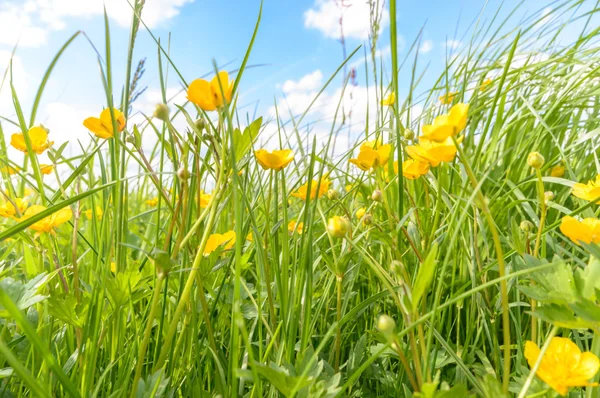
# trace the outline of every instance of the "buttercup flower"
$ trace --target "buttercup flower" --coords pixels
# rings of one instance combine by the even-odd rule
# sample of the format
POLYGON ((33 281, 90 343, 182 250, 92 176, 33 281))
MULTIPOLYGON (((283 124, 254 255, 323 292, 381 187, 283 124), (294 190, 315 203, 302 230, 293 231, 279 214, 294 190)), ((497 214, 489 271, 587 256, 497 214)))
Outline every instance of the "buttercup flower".
POLYGON ((253 242, 254 241, 252 232, 249 232, 247 236, 246 235, 246 240, 250 242, 253 242))
POLYGON ((422 138, 439 142, 444 142, 449 137, 458 135, 466 126, 469 104, 460 103, 453 106, 450 110, 448 114, 444 114, 436 117, 432 125, 424 125, 422 129, 423 133, 422 138))
POLYGON ((264 149, 259 150, 255 151, 255 156, 257 161, 264 170, 270 169, 278 171, 284 168, 294 159, 294 155, 291 149, 277 150, 270 152, 264 149))
POLYGON ((223 249, 226 250, 230 249, 234 246, 236 237, 235 231, 231 230, 222 234, 218 234, 218 233, 210 235, 207 241, 203 254, 206 256, 210 255, 213 252, 220 246, 224 245, 223 249))
POLYGON ((577 183, 574 184, 572 194, 577 197, 583 199, 587 201, 595 201, 596 203, 600 203, 600 200, 598 200, 600 197, 600 174, 597 175, 595 180, 590 180, 587 184, 577 183))
POLYGON ((40 164, 40 170, 42 174, 47 175, 51 174, 54 168, 54 166, 52 165, 44 164, 40 164))
MULTIPOLYGON (((35 223, 28 228, 38 232, 47 232, 54 233, 54 229, 64 223, 68 221, 72 218, 72 212, 68 206, 35 223)), ((33 205, 27 209, 24 214, 23 219, 27 219, 47 209, 45 206, 37 205, 33 205)))
POLYGON ((116 268, 116 264, 114 261, 110 263, 110 269, 112 273, 116 273, 117 269, 116 268))
MULTIPOLYGON (((95 211, 96 209, 95 213, 97 218, 100 219, 103 217, 103 211, 101 207, 100 206, 96 206, 95 211)), ((89 209, 84 211, 83 212, 87 219, 92 219, 94 213, 92 209, 89 209)))
POLYGON ((0 208, 0 216, 5 217, 17 219, 18 215, 22 216, 26 209, 28 205, 28 201, 23 198, 17 198, 13 200, 14 204, 9 201, 5 202, 0 208))
MULTIPOLYGON (((44 128, 40 126, 29 128, 28 133, 31 144, 32 149, 36 154, 41 154, 55 142, 48 141, 48 131, 44 128)), ((20 151, 26 153, 27 149, 24 133, 16 133, 11 136, 11 140, 10 144, 15 148, 20 151)))
POLYGON ((445 141, 440 143, 426 139, 419 139, 419 145, 406 147, 406 151, 410 157, 421 162, 428 162, 433 167, 437 167, 442 162, 449 162, 453 161, 457 153, 457 149, 451 137, 448 137, 445 141))
POLYGON ((380 145, 382 144, 380 142, 372 141, 368 141, 361 145, 359 155, 354 159, 350 159, 349 162, 358 166, 361 170, 366 171, 379 166, 385 165, 388 161, 393 147, 389 144, 380 145))
POLYGON ((288 231, 291 233, 293 233, 295 229, 296 231, 299 235, 302 235, 303 231, 303 222, 301 222, 297 223, 296 220, 293 220, 288 223, 288 231))
POLYGON ((451 104, 456 96, 458 95, 458 92, 453 92, 451 91, 446 94, 439 97, 440 102, 443 104, 451 104))
POLYGON ((201 208, 205 208, 208 207, 209 204, 212 199, 212 194, 205 193, 201 191, 200 196, 200 206, 201 208))
POLYGON ((560 178, 564 176, 565 172, 565 167, 561 164, 559 164, 551 168, 550 172, 550 176, 560 178))
POLYGON ((158 198, 154 198, 146 200, 146 204, 151 207, 156 207, 158 203, 158 198))
MULTIPOLYGON (((408 159, 402 163, 402 172, 404 177, 408 179, 413 180, 418 178, 423 175, 427 174, 429 170, 429 163, 411 159, 408 159)), ((398 172, 398 165, 396 161, 394 164, 394 168, 396 175, 398 172)))
POLYGON ((564 216, 560 226, 560 231, 578 245, 580 241, 588 244, 591 243, 600 243, 600 220, 593 218, 586 218, 581 221, 569 216, 564 216))
POLYGON ((7 173, 8 175, 12 175, 16 174, 19 170, 19 168, 15 168, 11 166, 5 166, 1 168, 0 169, 0 173, 7 173))
POLYGON ((360 219, 364 216, 366 212, 366 208, 364 207, 362 207, 357 210, 355 214, 356 218, 360 219))
POLYGON ((492 79, 488 78, 481 83, 479 90, 480 88, 480 91, 484 91, 492 82, 492 79))
MULTIPOLYGON (((319 182, 315 180, 312 180, 311 184, 310 199, 320 198, 328 192, 330 183, 329 179, 324 176, 321 180, 319 188, 317 193, 317 185, 319 185, 319 182)), ((308 196, 308 183, 306 183, 300 187, 299 187, 297 192, 290 194, 293 196, 301 199, 306 200, 308 196)))
POLYGON ((396 92, 392 92, 385 98, 381 101, 381 105, 386 106, 393 106, 395 103, 396 98, 395 93, 396 92))
MULTIPOLYGON (((557 337, 553 337, 549 344, 548 348, 542 358, 536 374, 542 380, 562 396, 567 396, 570 387, 582 387, 595 385, 595 383, 588 382, 597 372, 600 367, 600 361, 597 356, 590 352, 582 352, 576 344, 567 338, 557 337)), ((524 355, 528 362, 530 367, 533 367, 537 361, 541 351, 540 349, 534 342, 526 341, 525 346, 524 355)))
MULTIPOLYGON (((110 109, 106 108, 101 113, 99 118, 91 117, 84 120, 83 125, 87 128, 99 138, 104 139, 112 138, 114 134, 110 109)), ((113 107, 113 113, 118 133, 121 132, 125 127, 126 122, 123 113, 113 107)))
POLYGON ((229 79, 229 74, 225 71, 221 71, 214 77, 210 83, 203 79, 197 79, 191 82, 187 91, 187 99, 198 106, 205 111, 213 111, 224 106, 224 102, 229 103, 231 102, 234 81, 229 79))

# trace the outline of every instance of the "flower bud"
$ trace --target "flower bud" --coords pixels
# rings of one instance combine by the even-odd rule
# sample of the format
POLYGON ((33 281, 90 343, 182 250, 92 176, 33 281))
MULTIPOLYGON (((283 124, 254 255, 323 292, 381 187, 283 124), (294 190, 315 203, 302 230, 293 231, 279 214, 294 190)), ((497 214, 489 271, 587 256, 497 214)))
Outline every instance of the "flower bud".
POLYGON ((362 222, 366 225, 371 225, 373 221, 373 218, 371 214, 365 214, 362 218, 362 222))
POLYGON ((389 316, 385 314, 383 314, 379 316, 377 323, 377 329, 384 334, 388 335, 393 333, 396 326, 394 319, 389 316))
POLYGON ((170 111, 169 107, 165 104, 161 103, 156 105, 153 115, 156 118, 165 122, 169 121, 169 115, 170 111))
POLYGON ((206 124, 203 118, 200 118, 195 121, 195 125, 198 130, 198 131, 202 132, 206 126, 206 124))
POLYGON ((377 189, 375 190, 374 190, 371 196, 371 199, 376 202, 382 202, 383 198, 382 192, 378 189, 377 189))
POLYGON ((132 144, 136 143, 135 142, 135 139, 133 135, 127 135, 125 139, 126 142, 132 144))
POLYGON ((561 164, 560 164, 551 168, 550 172, 550 176, 560 178, 564 176, 565 172, 565 167, 561 164))
POLYGON ((328 233, 333 237, 340 238, 344 237, 350 228, 350 223, 347 218, 338 216, 334 216, 328 220, 327 229, 328 233))
POLYGON ((337 190, 333 189, 329 189, 327 193, 327 197, 331 200, 336 200, 339 198, 339 194, 337 190))
POLYGON ((532 152, 528 155, 527 159, 527 162, 529 166, 535 169, 540 169, 544 164, 545 160, 543 156, 538 152, 532 152))
POLYGON ((527 220, 525 220, 521 222, 519 227, 522 231, 527 233, 532 231, 534 229, 534 225, 529 221, 527 220))
POLYGON ((547 191, 544 193, 544 197, 545 203, 547 203, 555 198, 555 194, 551 191, 547 191))
POLYGON ((413 140, 415 137, 415 132, 410 129, 405 129, 403 135, 406 140, 413 140))
POLYGON ((192 176, 186 167, 181 167, 177 172, 177 176, 182 180, 186 180, 190 178, 192 176))

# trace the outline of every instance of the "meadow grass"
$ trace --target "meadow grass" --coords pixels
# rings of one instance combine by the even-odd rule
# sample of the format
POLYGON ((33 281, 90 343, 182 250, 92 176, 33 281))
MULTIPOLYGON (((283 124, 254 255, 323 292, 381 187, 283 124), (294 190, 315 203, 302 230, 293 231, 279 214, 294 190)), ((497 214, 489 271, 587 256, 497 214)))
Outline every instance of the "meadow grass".
MULTIPOLYGON (((283 102, 276 105, 276 118, 254 118, 237 107, 238 92, 261 22, 261 8, 248 49, 234 76, 232 98, 211 112, 193 103, 169 103, 166 91, 168 74, 186 89, 195 77, 181 76, 166 44, 155 37, 163 106, 133 125, 130 113, 141 83, 133 56, 137 35, 148 32, 140 18, 144 1, 135 0, 126 67, 113 66, 108 17, 104 47, 96 45, 110 123, 108 139, 96 138, 75 157, 64 156, 64 146, 47 149, 56 183, 45 182, 32 132, 41 98, 55 66, 74 40, 86 40, 78 31, 63 46, 43 75, 33 106, 23 108, 8 68, 3 87, 11 90, 16 118, 2 117, 0 150, 2 172, 0 222, 0 396, 178 397, 412 397, 550 397, 558 394, 541 372, 548 367, 540 358, 528 364, 524 347, 529 340, 550 353, 554 336, 567 337, 582 350, 600 355, 600 225, 588 242, 572 240, 559 230, 565 216, 597 219, 600 207, 572 195, 573 184, 594 179, 599 172, 600 71, 596 1, 553 1, 550 14, 539 12, 513 23, 516 10, 492 12, 492 20, 477 18, 461 39, 465 46, 441 61, 445 66, 432 87, 420 87, 426 68, 419 67, 419 36, 400 58, 397 48, 396 0, 387 1, 390 12, 391 74, 377 55, 377 15, 371 15, 374 33, 365 48, 351 49, 304 113, 292 114, 283 102), (319 96, 343 80, 342 90, 351 90, 348 63, 362 57, 371 88, 367 116, 347 151, 338 140, 350 126, 341 97, 325 138, 318 140, 307 125, 319 96), (449 138, 456 153, 416 179, 405 178, 408 156, 424 126, 459 103, 469 104, 466 128, 449 138), (392 145, 390 158, 363 171, 352 163, 367 140, 392 145), (257 162, 260 141, 294 152, 295 158, 280 170, 265 169, 257 162), (25 157, 19 165, 8 157, 9 135, 23 131, 25 157), (29 215, 16 199, 45 207, 29 215), (114 87, 114 75, 125 73, 125 87, 114 87), (57 221, 67 208, 72 214, 65 223, 57 221), (543 155, 543 163, 528 157, 533 151, 543 155), (392 104, 380 105, 391 93, 397 93, 392 104), (447 105, 438 98, 456 92, 447 105), (297 194, 302 186, 316 195, 297 194), (233 241, 219 235, 234 231, 233 241), (120 129, 120 112, 128 125, 120 129)), ((575 383, 570 396, 600 397, 600 389, 575 383)), ((231 87, 221 80, 214 94, 222 98, 231 87)))

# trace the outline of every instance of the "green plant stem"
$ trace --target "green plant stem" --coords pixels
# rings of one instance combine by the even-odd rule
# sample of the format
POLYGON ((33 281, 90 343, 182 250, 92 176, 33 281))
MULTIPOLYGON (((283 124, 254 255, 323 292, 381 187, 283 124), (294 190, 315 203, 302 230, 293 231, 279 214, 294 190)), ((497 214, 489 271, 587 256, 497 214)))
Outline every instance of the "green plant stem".
POLYGON ((140 346, 134 379, 132 385, 130 397, 133 398, 136 396, 138 382, 141 376, 145 358, 146 351, 150 340, 153 323, 158 307, 164 275, 161 271, 157 276, 150 307, 150 311, 147 320, 144 334, 142 342, 140 346))
MULTIPOLYGON (((547 213, 547 208, 545 200, 544 186, 542 176, 540 169, 536 169, 538 201, 539 201, 541 212, 537 233, 533 254, 534 257, 538 257, 540 247, 542 239, 542 233, 543 231, 547 213)), ((531 340, 537 344, 537 325, 538 321, 536 317, 532 316, 531 323, 531 340)), ((531 311, 534 313, 537 305, 536 299, 531 299, 531 311)))
MULTIPOLYGON (((502 315, 504 352, 503 365, 503 389, 506 394, 508 392, 511 365, 510 360, 511 356, 510 351, 510 324, 509 309, 507 281, 503 279, 500 283, 500 287, 502 308, 502 315)), ((486 200, 481 190, 478 190, 477 195, 491 232, 498 262, 498 269, 500 277, 506 276, 506 269, 504 261, 504 256, 498 232, 496 228, 494 220, 487 205, 486 200)), ((454 136, 452 138, 472 185, 473 189, 478 189, 479 184, 461 146, 459 144, 454 136)))

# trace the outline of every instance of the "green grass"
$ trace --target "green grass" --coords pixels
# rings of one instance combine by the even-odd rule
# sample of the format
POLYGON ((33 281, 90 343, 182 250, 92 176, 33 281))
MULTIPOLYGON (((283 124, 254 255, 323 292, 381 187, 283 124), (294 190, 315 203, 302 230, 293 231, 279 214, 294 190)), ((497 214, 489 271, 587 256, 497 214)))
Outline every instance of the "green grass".
MULTIPOLYGON (((11 89, 17 119, 2 117, 0 148, 2 205, 28 194, 29 203, 45 205, 48 209, 29 219, 0 218, 0 396, 179 397, 373 397, 554 396, 554 391, 531 372, 524 355, 525 340, 534 340, 541 348, 553 335, 569 337, 583 350, 600 355, 600 286, 594 276, 600 267, 599 246, 574 244, 558 228, 564 215, 598 218, 600 207, 570 195, 573 182, 586 182, 599 174, 600 52, 596 1, 555 1, 549 22, 541 12, 515 22, 519 8, 507 14, 488 9, 469 27, 460 52, 439 60, 445 67, 432 88, 421 83, 427 68, 419 60, 420 37, 415 38, 402 59, 397 51, 396 0, 390 0, 391 74, 375 56, 377 38, 350 52, 317 95, 343 80, 347 90, 349 82, 343 74, 350 60, 365 57, 366 79, 377 94, 369 100, 368 122, 359 128, 357 141, 340 156, 336 139, 348 127, 341 101, 326 140, 319 143, 306 125, 317 97, 301 115, 292 115, 283 103, 276 104, 277 118, 254 120, 237 108, 237 95, 261 22, 260 14, 235 78, 234 101, 221 111, 205 113, 191 103, 170 105, 170 121, 150 117, 107 140, 96 139, 72 159, 63 154, 64 147, 49 149, 50 159, 62 169, 56 185, 45 182, 27 134, 28 153, 20 165, 7 157, 10 134, 37 125, 37 109, 53 69, 73 41, 85 39, 79 31, 68 40, 50 64, 31 107, 22 107, 8 69, 3 87, 11 89), (450 108, 437 100, 450 90, 459 92, 454 102, 470 103, 469 118, 457 157, 415 180, 385 176, 395 159, 407 159, 408 129, 416 132, 450 108), (379 138, 394 146, 393 159, 374 173, 363 172, 348 162, 365 140, 379 138), (281 148, 294 148, 296 159, 280 172, 262 170, 252 152, 272 131, 281 148), (28 227, 68 205, 75 216, 52 233, 37 234, 28 227), (337 193, 303 201, 290 195, 305 183, 321 185, 321 177, 328 177, 337 193), (238 238, 232 248, 202 255, 210 234, 234 230, 238 238), (329 217, 346 214, 353 224, 345 238, 334 238, 326 228, 329 217), (527 165, 527 155, 534 150, 542 154, 546 162, 538 172, 527 165), (393 330, 379 330, 377 321, 384 313, 396 321, 393 330), (394 107, 375 106, 390 92, 399 93, 394 107), (353 215, 362 206, 373 219, 368 226, 353 215), (564 177, 549 177, 551 167, 564 163, 564 177), (291 220, 305 223, 302 233, 287 231, 291 220), (213 193, 208 207, 201 207, 200 191, 213 193), (11 177, 3 167, 19 167, 19 172, 11 177), (533 230, 518 228, 524 220, 533 223, 533 230), (176 128, 174 119, 187 121, 186 129, 176 128), (376 189, 382 191, 382 202, 371 199, 376 189), (142 142, 156 142, 151 150, 142 150, 142 142), (493 81, 485 90, 478 89, 487 77, 493 81), (555 197, 546 203, 543 192, 552 191, 555 197), (145 203, 157 197, 156 207, 145 203), (81 211, 93 209, 90 219, 81 211)), ((118 107, 128 117, 137 82, 133 53, 136 37, 147 31, 139 16, 144 2, 137 0, 125 66, 112 64, 109 20, 105 16, 105 47, 95 46, 108 106, 118 107), (113 77, 125 72, 126 87, 113 87, 113 77)), ((156 39, 156 55, 164 103, 168 72, 184 86, 198 76, 182 76, 170 57, 168 45, 156 39)), ((599 397, 599 388, 572 389, 571 397, 599 397)))

